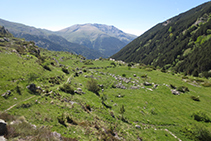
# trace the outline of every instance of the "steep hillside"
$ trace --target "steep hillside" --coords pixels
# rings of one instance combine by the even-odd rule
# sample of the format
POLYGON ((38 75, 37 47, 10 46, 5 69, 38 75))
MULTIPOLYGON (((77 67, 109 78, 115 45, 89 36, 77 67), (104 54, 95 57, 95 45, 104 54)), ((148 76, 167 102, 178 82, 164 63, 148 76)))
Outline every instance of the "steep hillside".
POLYGON ((20 38, 24 38, 28 41, 35 41, 36 45, 38 45, 38 46, 49 50, 60 51, 66 51, 82 55, 89 59, 95 59, 100 57, 104 57, 106 56, 96 50, 87 48, 87 47, 74 43, 68 42, 67 40, 60 36, 56 35, 52 32, 47 30, 42 29, 38 29, 34 27, 27 26, 22 24, 16 23, 11 22, 0 19, 0 25, 5 27, 6 28, 16 37, 20 38))
POLYGON ((163 67, 163 69, 173 68, 175 71, 184 72, 187 74, 192 74, 196 76, 200 73, 205 72, 211 70, 211 59, 210 55, 211 51, 211 16, 211 2, 208 2, 201 5, 166 21, 158 24, 130 43, 126 46, 120 51, 111 57, 118 60, 122 60, 128 62, 138 62, 152 65, 156 66, 163 67))
POLYGON ((188 77, 180 74, 168 73, 164 73, 152 67, 135 64, 127 64, 123 62, 114 61, 109 59, 87 60, 82 56, 64 52, 49 51, 35 46, 35 42, 28 42, 23 39, 13 37, 9 32, 0 26, 0 119, 7 121, 7 134, 4 136, 9 140, 17 140, 26 141, 30 140, 59 141, 79 141, 96 140, 115 141, 119 140, 132 141, 140 140, 149 141, 167 141, 165 140, 175 141, 182 140, 187 141, 194 140, 211 141, 211 113, 210 102, 211 80, 200 78, 188 77))
POLYGON ((79 25, 79 24, 64 29, 57 32, 56 31, 57 34, 62 36, 66 39, 71 42, 77 43, 99 51, 104 54, 108 57, 119 51, 119 50, 135 38, 136 38, 136 36, 125 33, 122 31, 113 26, 109 26, 100 24, 85 24, 79 25))

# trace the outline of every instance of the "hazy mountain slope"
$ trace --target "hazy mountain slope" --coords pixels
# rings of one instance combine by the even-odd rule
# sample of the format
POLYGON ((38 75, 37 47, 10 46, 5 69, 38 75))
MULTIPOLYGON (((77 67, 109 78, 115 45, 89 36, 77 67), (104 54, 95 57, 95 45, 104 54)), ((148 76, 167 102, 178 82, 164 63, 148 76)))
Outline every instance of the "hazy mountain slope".
POLYGON ((139 62, 152 65, 166 68, 173 67, 176 71, 180 71, 185 72, 189 74, 193 74, 197 75, 202 72, 211 70, 210 62, 211 64, 211 59, 209 56, 210 52, 211 22, 210 18, 211 16, 211 2, 207 2, 199 6, 166 21, 158 24, 137 38, 126 46, 120 51, 111 57, 116 59, 121 60, 128 62, 139 62))
POLYGON ((28 41, 33 40, 38 46, 49 50, 62 51, 68 51, 73 53, 80 54, 84 56, 89 59, 93 59, 101 57, 105 57, 106 56, 96 50, 94 50, 78 44, 69 42, 67 40, 60 36, 53 34, 53 32, 43 29, 38 29, 34 27, 27 26, 22 24, 10 22, 5 20, 0 19, 0 25, 5 27, 7 29, 16 37, 20 38, 24 38, 28 41))
POLYGON ((127 44, 135 38, 137 37, 135 35, 127 34, 113 26, 109 26, 100 24, 77 24, 59 31, 55 33, 57 33, 57 35, 61 35, 62 36, 66 39, 71 42, 77 43, 99 51, 107 56, 111 56, 112 55, 118 51, 127 44))

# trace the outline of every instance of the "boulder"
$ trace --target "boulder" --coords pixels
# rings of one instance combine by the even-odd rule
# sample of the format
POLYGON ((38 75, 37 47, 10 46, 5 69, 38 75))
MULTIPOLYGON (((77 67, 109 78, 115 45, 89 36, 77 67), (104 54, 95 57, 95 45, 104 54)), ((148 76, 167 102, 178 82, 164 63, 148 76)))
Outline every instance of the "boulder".
POLYGON ((33 84, 29 84, 26 88, 33 92, 36 92, 36 88, 37 89, 36 85, 32 83, 33 84))
POLYGON ((144 82, 144 85, 147 86, 151 86, 152 84, 148 82, 144 82))
POLYGON ((78 89, 76 90, 81 92, 83 90, 80 88, 76 88, 78 89))
POLYGON ((4 98, 7 97, 11 95, 11 91, 9 90, 3 94, 2 95, 4 98))
POLYGON ((9 38, 4 37, 4 40, 7 42, 11 41, 9 39, 9 38))
POLYGON ((136 128, 141 128, 141 126, 139 125, 135 125, 136 128))
POLYGON ((1 119, 0 120, 0 136, 4 136, 7 132, 7 128, 6 125, 7 125, 5 121, 1 119))
POLYGON ((61 139, 61 134, 56 132, 57 131, 55 131, 51 133, 52 135, 53 136, 58 139, 61 139))
POLYGON ((180 92, 174 89, 171 90, 172 94, 176 95, 180 95, 180 92))

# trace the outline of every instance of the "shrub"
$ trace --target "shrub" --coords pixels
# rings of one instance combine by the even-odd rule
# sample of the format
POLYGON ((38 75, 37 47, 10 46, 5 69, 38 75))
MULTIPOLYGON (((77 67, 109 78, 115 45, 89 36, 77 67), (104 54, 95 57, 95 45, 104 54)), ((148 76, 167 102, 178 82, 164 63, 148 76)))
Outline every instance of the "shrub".
POLYGON ((61 88, 60 86, 60 90, 66 93, 74 94, 74 90, 71 86, 70 84, 64 84, 61 88))
POLYGON ((63 113, 62 115, 57 117, 58 122, 64 126, 67 127, 66 123, 65 114, 63 113))
POLYGON ((185 93, 185 92, 189 92, 189 91, 188 87, 185 86, 181 86, 177 88, 177 92, 178 91, 185 93))
POLYGON ((141 78, 147 78, 147 74, 143 74, 142 76, 141 74, 141 78))
POLYGON ((171 84, 170 83, 170 87, 173 89, 176 89, 176 86, 175 86, 171 84))
POLYGON ((144 70, 148 71, 152 71, 154 69, 150 68, 147 68, 144 70))
POLYGON ((199 96, 195 97, 197 96, 191 96, 190 98, 195 101, 200 101, 199 96))
POLYGON ((198 112, 195 112, 190 116, 195 118, 193 119, 197 121, 211 122, 210 118, 207 116, 207 114, 201 111, 196 111, 198 112))
POLYGON ((16 92, 20 95, 21 95, 20 85, 19 87, 18 84, 15 88, 16 92))
POLYGON ((115 62, 111 62, 110 65, 116 66, 115 62))
POLYGON ((28 108, 31 107, 32 104, 28 102, 24 102, 20 107, 24 108, 28 108))
POLYGON ((89 80, 88 79, 86 86, 89 91, 96 93, 98 93, 100 89, 97 83, 97 81, 92 78, 89 80))
POLYGON ((187 76, 183 76, 182 79, 188 79, 188 77, 187 76))
POLYGON ((48 65, 44 65, 43 68, 49 71, 51 71, 50 67, 48 65))
POLYGON ((38 75, 34 73, 31 73, 27 75, 28 79, 28 81, 27 79, 28 83, 34 81, 38 78, 40 77, 38 75))
POLYGON ((64 73, 69 74, 69 72, 67 68, 63 67, 62 70, 64 73))
POLYGON ((16 118, 16 117, 4 112, 2 114, 0 111, 0 119, 2 119, 7 122, 10 121, 17 119, 16 118))
POLYGON ((122 74, 122 77, 126 77, 126 74, 122 74))
POLYGON ((202 86, 207 87, 211 87, 211 83, 209 82, 204 82, 202 85, 202 86))
POLYGON ((181 129, 181 130, 188 138, 192 140, 203 141, 210 141, 211 139, 211 134, 210 130, 208 130, 205 126, 199 125, 196 125, 192 126, 186 126, 181 129))

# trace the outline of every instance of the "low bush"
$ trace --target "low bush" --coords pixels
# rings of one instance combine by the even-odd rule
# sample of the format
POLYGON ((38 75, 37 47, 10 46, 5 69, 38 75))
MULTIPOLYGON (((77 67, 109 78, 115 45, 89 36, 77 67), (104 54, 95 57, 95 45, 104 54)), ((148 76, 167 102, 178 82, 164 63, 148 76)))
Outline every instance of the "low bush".
POLYGON ((152 71, 154 69, 150 68, 147 68, 144 70, 148 71, 152 71))
POLYGON ((199 96, 195 97, 197 96, 191 96, 190 98, 195 101, 200 101, 199 96))
POLYGON ((64 73, 69 74, 69 72, 67 68, 63 67, 62 70, 64 73))
POLYGON ((196 111, 198 112, 195 112, 190 116, 194 118, 194 120, 199 121, 207 122, 211 122, 210 118, 207 116, 207 114, 201 111, 196 111))
POLYGON ((188 87, 184 86, 179 86, 177 89, 177 91, 184 92, 182 93, 188 92, 189 92, 189 91, 188 87))
POLYGON ((122 77, 126 77, 126 74, 122 74, 122 77))
POLYGON ((44 65, 43 68, 46 70, 51 71, 50 67, 48 65, 44 65))
POLYGON ((21 90, 20 86, 17 85, 15 88, 16 92, 20 95, 21 95, 21 90))
POLYGON ((172 84, 170 84, 170 87, 173 89, 177 89, 175 88, 177 87, 172 84))
POLYGON ((187 137, 188 138, 192 140, 201 141, 210 141, 211 139, 211 133, 210 129, 206 128, 205 126, 199 125, 196 125, 192 126, 186 126, 181 129, 181 133, 182 131, 187 137))
POLYGON ((211 83, 209 82, 204 82, 202 85, 202 86, 207 87, 211 87, 211 83))
POLYGON ((98 93, 100 89, 98 85, 96 80, 92 78, 89 80, 88 79, 86 86, 89 91, 96 93, 98 93))
POLYGON ((64 84, 61 88, 60 86, 60 90, 66 93, 73 94, 74 94, 74 90, 71 86, 70 84, 64 84))
POLYGON ((16 119, 16 117, 4 112, 1 113, 0 111, 0 119, 2 119, 7 122, 10 121, 12 121, 16 119))
POLYGON ((147 74, 143 74, 142 76, 141 74, 141 78, 147 78, 147 74))

